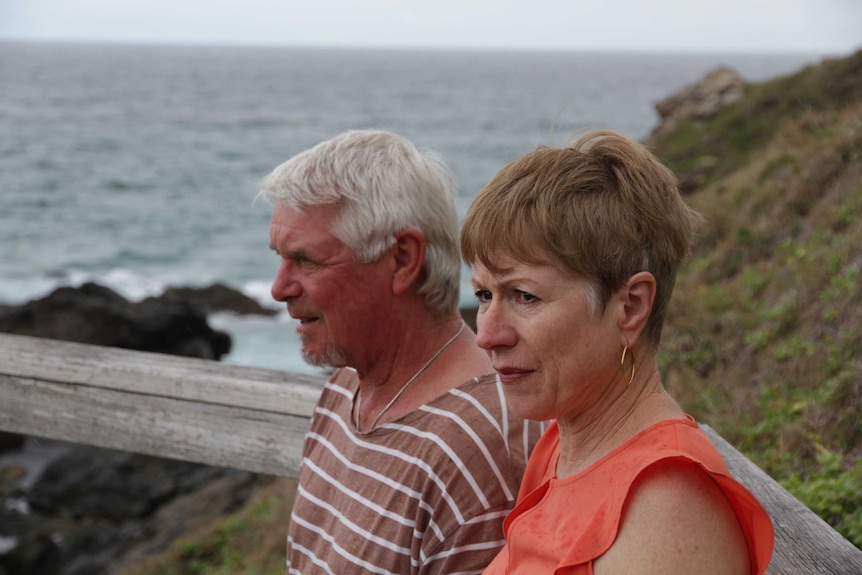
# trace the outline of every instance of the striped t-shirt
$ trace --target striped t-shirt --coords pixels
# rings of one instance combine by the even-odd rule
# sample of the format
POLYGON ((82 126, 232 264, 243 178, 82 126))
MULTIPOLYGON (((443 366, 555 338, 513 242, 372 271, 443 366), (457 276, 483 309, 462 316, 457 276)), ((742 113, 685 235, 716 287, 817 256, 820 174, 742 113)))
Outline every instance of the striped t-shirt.
POLYGON ((471 380, 401 418, 364 435, 355 432, 350 416, 359 379, 353 369, 339 369, 325 388, 315 410, 304 446, 302 469, 287 539, 287 573, 292 574, 328 573, 334 575, 357 573, 436 574, 480 573, 503 545, 502 522, 514 503, 528 453, 541 433, 541 424, 525 422, 508 413, 502 387, 494 374, 471 380))

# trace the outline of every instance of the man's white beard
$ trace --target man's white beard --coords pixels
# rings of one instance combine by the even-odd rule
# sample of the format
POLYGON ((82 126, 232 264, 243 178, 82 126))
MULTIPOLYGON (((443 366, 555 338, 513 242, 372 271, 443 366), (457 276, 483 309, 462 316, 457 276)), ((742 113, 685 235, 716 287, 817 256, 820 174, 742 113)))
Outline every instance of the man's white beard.
POLYGON ((322 353, 311 353, 307 351, 304 344, 302 348, 302 356, 304 361, 310 365, 318 367, 331 367, 335 368, 347 366, 346 354, 340 347, 329 344, 322 353))

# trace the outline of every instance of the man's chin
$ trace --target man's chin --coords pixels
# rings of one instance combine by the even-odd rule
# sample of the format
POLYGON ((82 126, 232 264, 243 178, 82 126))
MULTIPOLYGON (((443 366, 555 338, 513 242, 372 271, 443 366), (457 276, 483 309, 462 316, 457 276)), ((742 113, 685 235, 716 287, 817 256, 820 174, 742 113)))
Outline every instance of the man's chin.
POLYGON ((303 347, 302 352, 303 360, 308 364, 316 367, 333 368, 338 368, 347 365, 344 353, 339 348, 330 347, 322 352, 313 352, 303 347))

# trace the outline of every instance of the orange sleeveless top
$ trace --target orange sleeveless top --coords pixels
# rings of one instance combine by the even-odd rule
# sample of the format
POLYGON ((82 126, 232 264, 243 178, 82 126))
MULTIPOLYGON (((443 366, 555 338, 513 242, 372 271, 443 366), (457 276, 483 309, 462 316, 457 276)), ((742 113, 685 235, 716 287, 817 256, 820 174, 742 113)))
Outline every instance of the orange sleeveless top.
POLYGON ((772 522, 760 504, 748 490, 732 478, 718 451, 691 417, 662 421, 646 429, 581 473, 562 480, 554 478, 559 452, 559 429, 554 421, 536 445, 528 463, 515 507, 504 522, 505 546, 486 569, 484 575, 528 575, 545 574, 566 575, 592 575, 592 562, 610 548, 618 533, 624 504, 633 482, 644 469, 661 460, 678 459, 699 465, 716 483, 724 493, 738 517, 748 543, 752 575, 762 575, 772 555, 774 540, 772 522))

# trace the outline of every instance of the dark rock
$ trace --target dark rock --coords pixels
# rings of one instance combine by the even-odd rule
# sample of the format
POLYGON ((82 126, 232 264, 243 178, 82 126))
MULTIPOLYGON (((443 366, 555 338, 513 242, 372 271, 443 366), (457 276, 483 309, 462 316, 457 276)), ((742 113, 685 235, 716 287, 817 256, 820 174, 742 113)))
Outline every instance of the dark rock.
POLYGON ((229 334, 214 330, 209 326, 204 310, 187 301, 177 300, 166 301, 150 300, 138 303, 130 302, 110 289, 93 283, 87 283, 79 288, 65 287, 59 288, 44 298, 18 306, 8 306, 0 310, 0 331, 10 333, 115 347, 212 359, 219 359, 230 351, 231 342, 229 334))
POLYGON ((62 558, 60 550, 54 539, 52 530, 45 522, 35 518, 0 509, 0 535, 15 543, 10 549, 3 549, 0 553, 0 574, 7 575, 27 575, 31 574, 52 575, 57 574, 61 566, 62 558))
POLYGON ((0 498, 16 497, 20 495, 21 489, 21 480, 27 476, 27 470, 25 466, 18 464, 2 464, 0 467, 0 498))
POLYGON ((176 301, 192 302, 209 313, 216 312, 227 312, 242 315, 252 315, 273 316, 279 314, 278 310, 262 306, 258 302, 239 291, 221 284, 214 284, 208 287, 201 288, 181 287, 171 287, 165 290, 163 294, 156 299, 163 302, 176 301))
POLYGON ((62 565, 57 575, 101 575, 105 573, 105 565, 121 553, 125 546, 122 531, 110 523, 98 522, 89 522, 79 525, 75 530, 70 530, 55 538, 59 540, 58 549, 63 560, 62 565))
POLYGON ((24 436, 12 433, 0 431, 0 453, 10 450, 16 450, 21 448, 24 442, 24 436))
MULTIPOLYGON (((4 433, 0 440, 9 445, 7 462, 0 471, 0 575, 108 575, 114 572, 112 565, 127 565, 125 555, 133 550, 136 559, 165 550, 173 539, 219 514, 234 510, 245 502, 262 476, 251 473, 111 450, 70 444, 49 461, 28 469, 13 461, 23 452, 20 436, 4 433), (168 529, 163 521, 174 522, 168 529)), ((260 313, 243 295, 218 285, 206 290, 171 290, 165 296, 132 303, 108 288, 90 282, 78 288, 59 288, 44 298, 18 306, 0 306, 0 331, 4 332, 131 349, 214 359, 218 359, 230 351, 230 335, 212 329, 207 323, 206 311, 232 311, 236 313, 260 313)))
POLYGON ((51 513, 56 516, 76 519, 89 518, 124 521, 149 515, 162 504, 171 498, 199 487, 222 474, 222 469, 173 460, 93 447, 79 446, 50 463, 31 490, 28 497, 30 506, 35 512, 51 513))
POLYGON ((26 498, 28 511, 21 512, 0 505, 0 536, 12 539, 14 543, 9 549, 0 549, 0 574, 7 575, 106 575, 118 571, 117 567, 165 550, 180 536, 240 507, 266 477, 248 472, 207 466, 107 449, 69 444, 69 449, 50 463, 29 491, 19 496, 26 498))

